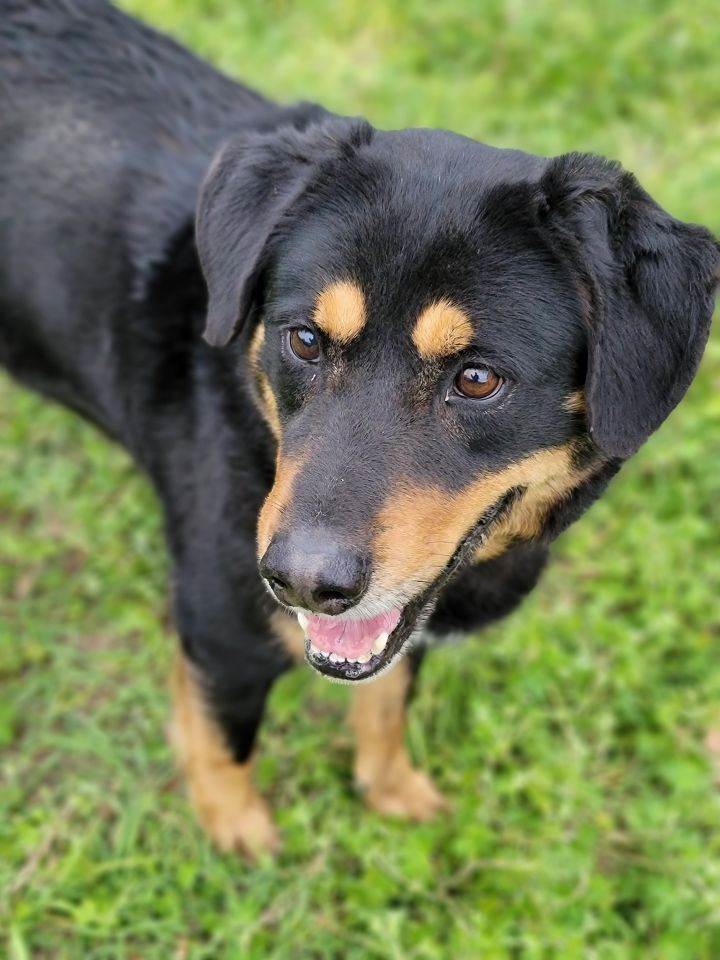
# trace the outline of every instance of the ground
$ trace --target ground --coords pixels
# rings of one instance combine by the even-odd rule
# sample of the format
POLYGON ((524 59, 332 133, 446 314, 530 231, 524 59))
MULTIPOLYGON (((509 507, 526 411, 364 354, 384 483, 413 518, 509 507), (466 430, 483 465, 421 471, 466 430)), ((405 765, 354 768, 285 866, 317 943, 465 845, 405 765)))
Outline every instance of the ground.
MULTIPOLYGON (((555 545, 553 567, 535 594, 513 618, 477 639, 430 656, 410 725, 411 752, 455 801, 454 813, 433 824, 409 828, 364 813, 351 788, 345 692, 300 669, 277 686, 263 733, 259 778, 277 813, 285 844, 280 859, 253 867, 213 852, 196 828, 177 781, 164 735, 172 635, 168 623, 161 527, 154 498, 123 455, 78 421, 0 379, 0 940, 13 960, 322 960, 718 960, 720 949, 720 732, 720 566, 720 339, 716 335, 688 399, 614 483, 606 498, 555 545)), ((278 97, 316 99, 344 113, 367 115, 380 126, 442 125, 491 142, 548 154, 582 148, 621 159, 673 214, 720 229, 720 21, 712 0, 589 3, 441 0, 304 0, 126 0, 125 5, 185 41, 231 73, 278 97)))

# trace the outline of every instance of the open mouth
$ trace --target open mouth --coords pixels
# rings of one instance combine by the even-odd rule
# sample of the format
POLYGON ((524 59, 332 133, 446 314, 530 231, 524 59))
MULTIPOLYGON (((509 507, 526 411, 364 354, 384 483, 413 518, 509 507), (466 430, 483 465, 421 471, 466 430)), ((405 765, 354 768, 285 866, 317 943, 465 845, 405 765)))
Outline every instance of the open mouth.
POLYGON ((305 633, 305 652, 308 663, 316 670, 329 678, 352 682, 370 679, 389 667, 418 637, 422 627, 432 612, 440 591, 466 564, 486 539, 491 528, 511 507, 523 492, 523 488, 516 487, 507 492, 492 505, 464 538, 434 583, 400 609, 394 609, 376 616, 362 619, 345 616, 321 616, 297 612, 298 620, 305 633))
POLYGON ((356 680, 371 676, 390 663, 389 652, 396 647, 398 629, 403 619, 404 610, 397 609, 369 618, 355 619, 298 614, 298 620, 306 635, 305 644, 306 656, 311 665, 324 674, 346 680, 356 680), (394 642, 390 646, 390 637, 394 642))

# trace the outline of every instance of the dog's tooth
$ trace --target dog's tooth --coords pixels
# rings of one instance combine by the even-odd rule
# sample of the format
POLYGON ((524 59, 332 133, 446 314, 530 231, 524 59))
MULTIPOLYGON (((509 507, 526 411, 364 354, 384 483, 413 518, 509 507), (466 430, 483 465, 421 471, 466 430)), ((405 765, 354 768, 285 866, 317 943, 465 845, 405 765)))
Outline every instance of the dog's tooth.
POLYGON ((381 653, 385 649, 389 636, 388 632, 381 632, 376 639, 373 644, 372 649, 372 653, 377 655, 381 653))
POLYGON ((372 654, 368 653, 358 657, 356 662, 363 664, 369 662, 371 658, 371 655, 372 654))
POLYGON ((306 630, 308 625, 308 616, 301 612, 297 612, 297 618, 300 625, 303 630, 306 630))
POLYGON ((338 655, 334 653, 330 653, 329 658, 330 662, 337 663, 341 661, 341 659, 338 655))

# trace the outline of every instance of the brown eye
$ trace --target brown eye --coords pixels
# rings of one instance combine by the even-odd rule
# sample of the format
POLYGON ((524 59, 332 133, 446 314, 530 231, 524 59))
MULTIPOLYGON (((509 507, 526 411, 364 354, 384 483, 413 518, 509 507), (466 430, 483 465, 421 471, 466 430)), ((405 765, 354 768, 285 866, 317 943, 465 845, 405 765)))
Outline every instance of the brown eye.
POLYGON ((468 365, 457 374, 454 383, 456 391, 463 396, 472 399, 487 399, 495 395, 503 385, 504 380, 490 368, 480 365, 468 365))
POLYGON ((316 335, 310 328, 303 326, 291 329, 289 336, 289 342, 292 352, 301 360, 307 362, 314 362, 318 360, 320 353, 319 343, 316 335))

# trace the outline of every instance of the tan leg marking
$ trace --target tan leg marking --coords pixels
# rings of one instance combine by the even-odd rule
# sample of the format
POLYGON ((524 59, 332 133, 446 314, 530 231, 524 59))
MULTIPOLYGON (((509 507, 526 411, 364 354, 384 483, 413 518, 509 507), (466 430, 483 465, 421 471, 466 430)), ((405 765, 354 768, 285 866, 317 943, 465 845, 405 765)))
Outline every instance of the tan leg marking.
POLYGON ((450 356, 463 350, 473 341, 473 326, 467 314, 448 300, 443 299, 432 304, 424 309, 416 321, 412 335, 413 342, 422 359, 431 359, 450 356))
POLYGON ((375 681, 362 684, 353 690, 350 721, 356 740, 355 781, 370 808, 384 814, 419 821, 427 821, 440 812, 449 810, 449 803, 440 793, 426 774, 413 768, 405 746, 406 698, 410 682, 408 663, 403 658, 389 671, 384 673, 375 681))
POLYGON ((279 838, 266 803, 256 791, 253 780, 253 761, 241 765, 234 761, 223 739, 222 733, 209 714, 203 695, 200 682, 193 668, 182 655, 178 654, 172 675, 173 713, 170 728, 170 739, 187 780, 191 801, 203 827, 218 848, 223 852, 238 851, 253 855, 265 851, 275 852, 279 845, 279 838))

